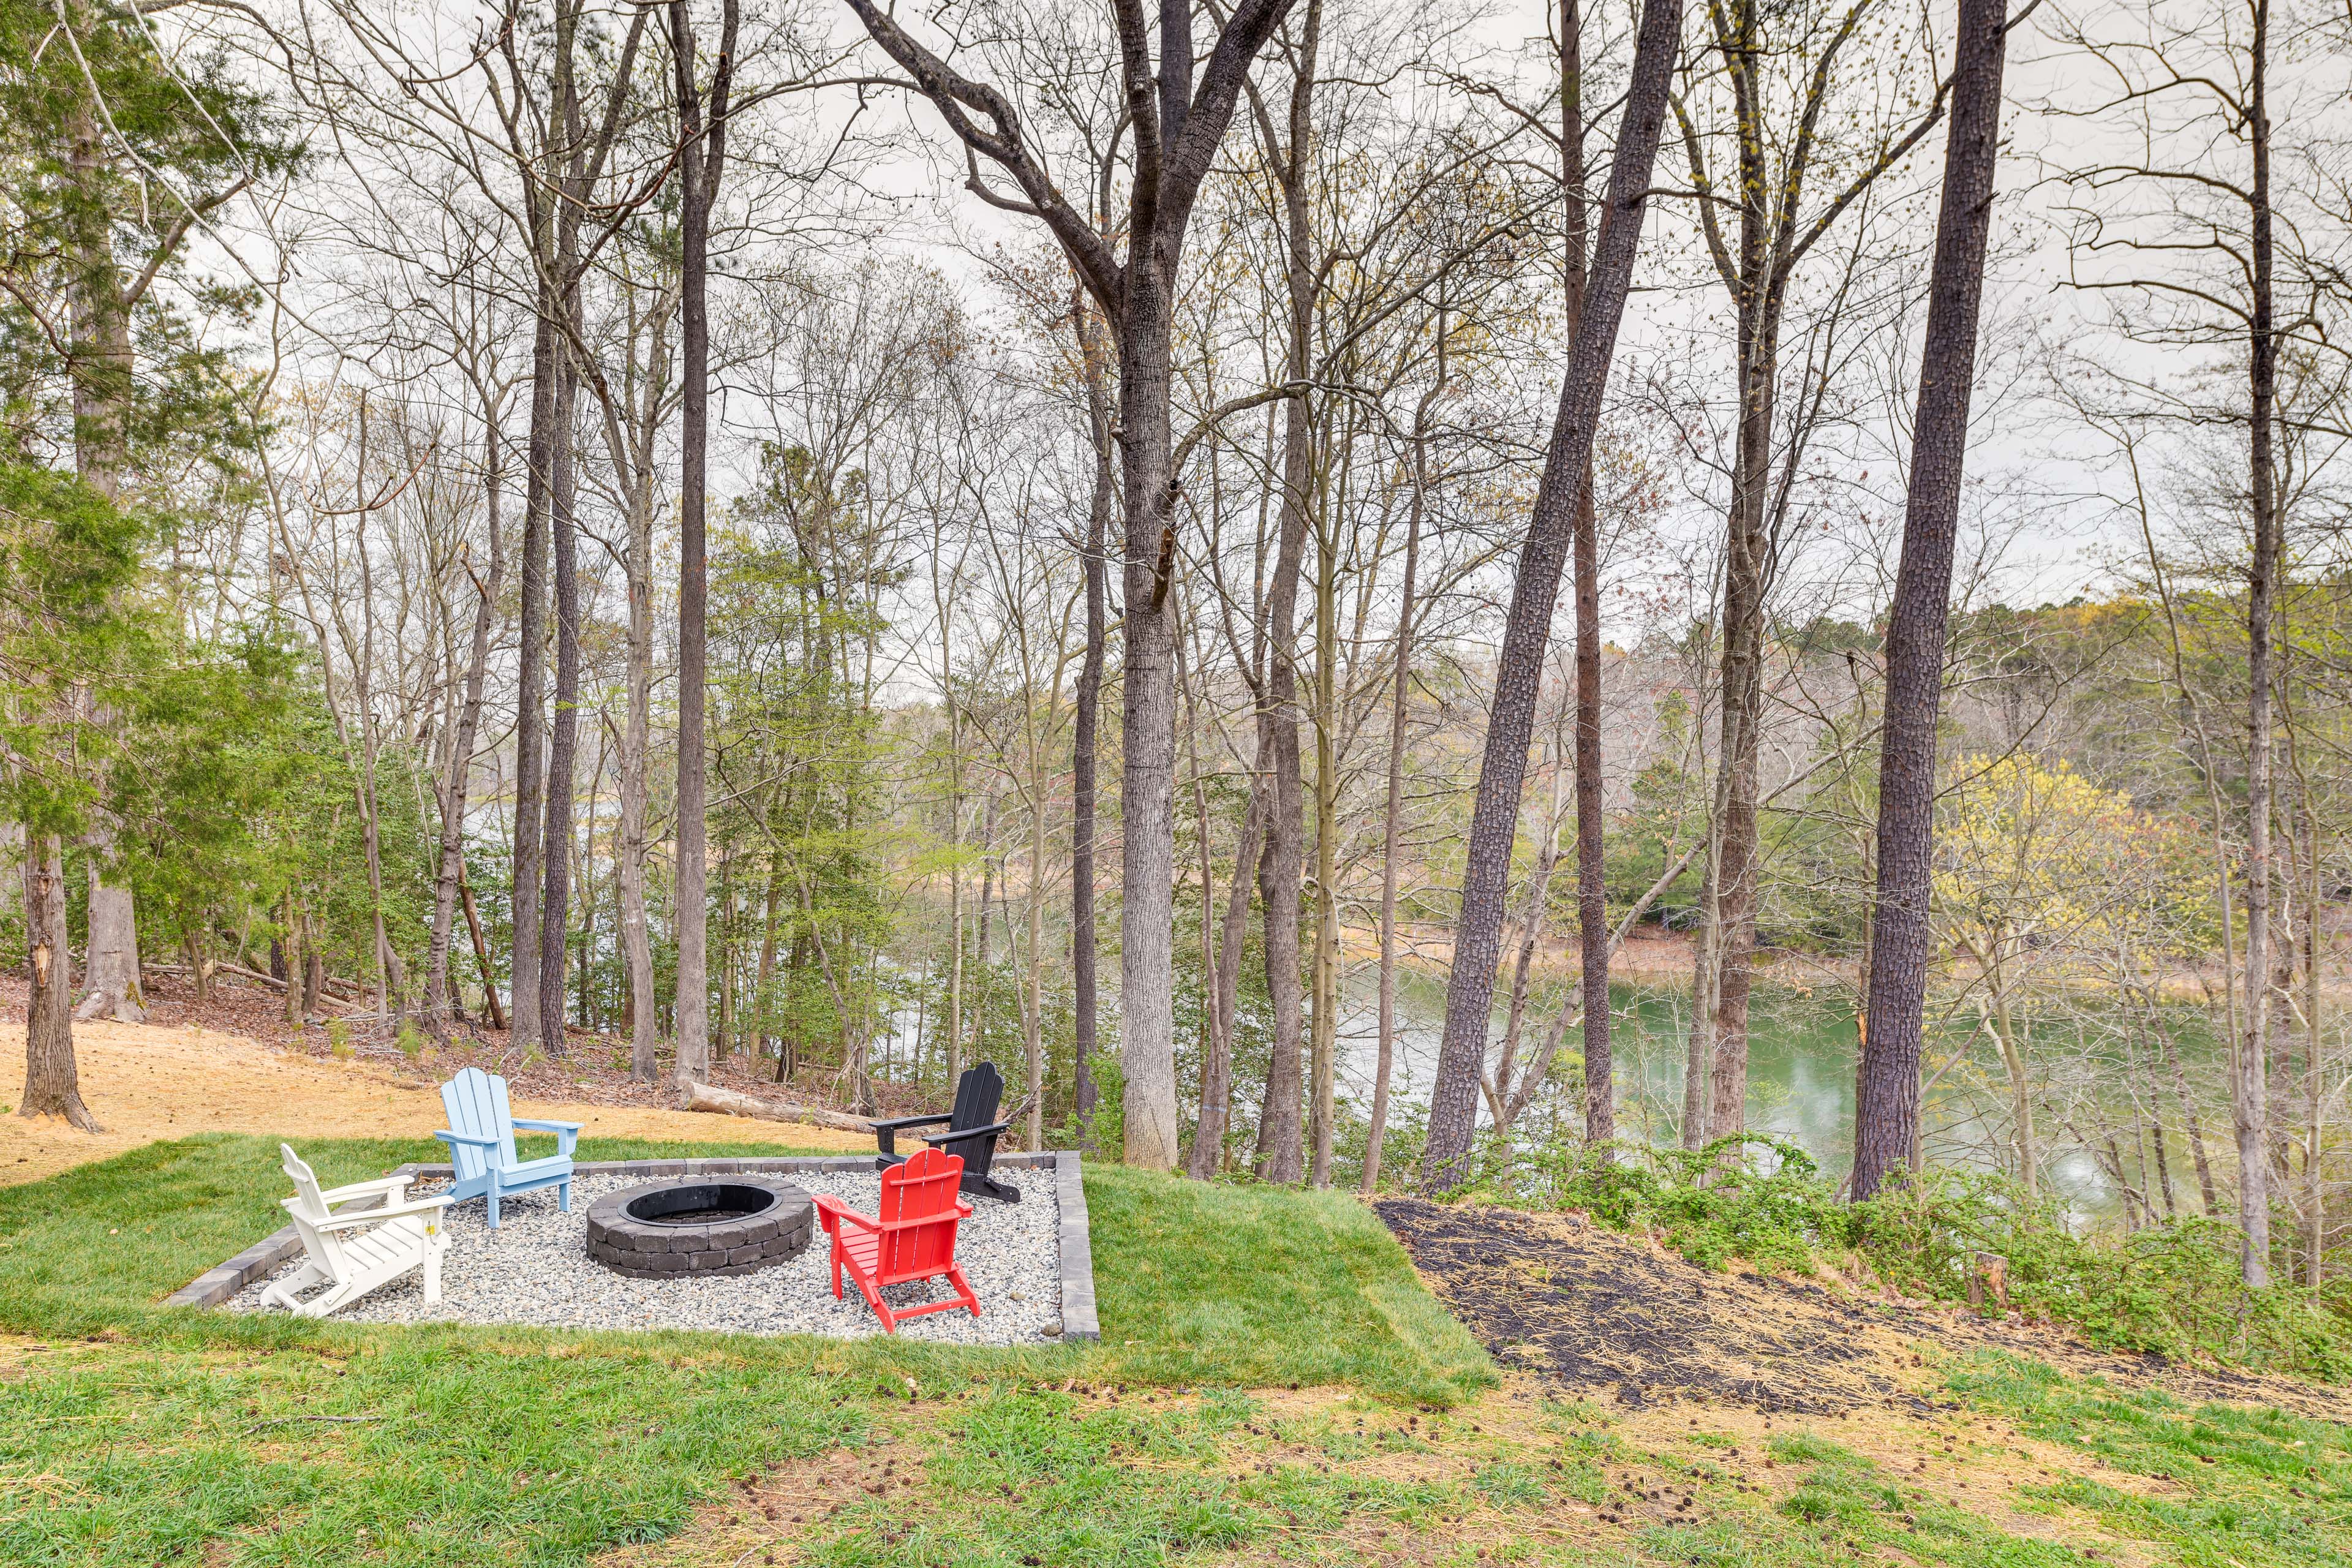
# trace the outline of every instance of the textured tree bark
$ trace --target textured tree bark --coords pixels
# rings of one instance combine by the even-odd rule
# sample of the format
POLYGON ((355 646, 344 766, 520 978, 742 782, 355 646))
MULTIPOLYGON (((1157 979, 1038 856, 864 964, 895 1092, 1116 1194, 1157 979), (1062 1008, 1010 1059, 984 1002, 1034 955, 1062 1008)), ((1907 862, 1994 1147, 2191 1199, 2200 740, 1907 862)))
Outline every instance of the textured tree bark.
MULTIPOLYGON (((107 145, 89 107, 79 104, 70 117, 71 132, 65 161, 81 205, 72 218, 68 280, 73 341, 67 363, 71 380, 76 469, 83 480, 110 501, 121 500, 131 461, 131 426, 135 392, 135 353, 131 331, 132 300, 126 295, 106 216, 107 145)), ((88 839, 90 854, 84 997, 74 1016, 139 1024, 144 1017, 134 898, 130 888, 105 881, 106 864, 114 837, 102 814, 88 839)))
POLYGON ((1644 0, 1584 315, 1570 353, 1559 405, 1516 580, 1502 647, 1468 844, 1465 884, 1422 1179, 1432 1191, 1449 1190, 1465 1178, 1476 1113, 1520 791, 1550 628, 1631 278, 1679 42, 1680 0, 1644 0))
POLYGON ((1339 632, 1337 609, 1337 550, 1326 532, 1318 561, 1317 601, 1315 810, 1317 880, 1315 937, 1311 966, 1312 1011, 1309 1029, 1307 1100, 1308 1184, 1320 1190, 1330 1187, 1336 1119, 1336 1062, 1341 939, 1338 865, 1339 770, 1334 737, 1340 726, 1337 674, 1339 632))
POLYGON ((1303 1175, 1300 1055, 1303 1016, 1299 939, 1302 898, 1304 798, 1294 658, 1296 596, 1304 552, 1310 437, 1303 398, 1286 403, 1284 502, 1280 513, 1276 557, 1269 584, 1264 704, 1258 724, 1258 764, 1265 778, 1265 851, 1259 868, 1265 971, 1272 1017, 1272 1046, 1254 1159, 1256 1173, 1266 1182, 1295 1183, 1303 1175))
POLYGON ((977 911, 975 965, 975 994, 972 1011, 972 1043, 970 1059, 975 1063, 988 1058, 989 1009, 993 989, 990 957, 991 937, 990 912, 996 864, 992 857, 998 824, 999 800, 992 786, 985 799, 982 816, 982 833, 979 848, 982 871, 977 911))
MULTIPOLYGON (((453 1008, 453 987, 449 972, 450 950, 464 875, 464 828, 492 637, 505 566, 501 516, 503 484, 500 435, 493 411, 484 437, 486 525, 489 535, 490 563, 488 580, 477 583, 478 601, 471 632, 463 698, 451 740, 447 774, 442 784, 442 819, 435 910, 424 1013, 426 1027, 446 1044, 453 1008)), ((474 920, 468 899, 467 911, 470 926, 474 920)), ((495 991, 490 992, 491 1008, 496 1013, 495 991)))
POLYGON ((542 287, 533 347, 532 397, 528 437, 524 529, 520 552, 514 840, 511 855, 509 1003, 511 1046, 525 1049, 539 1043, 541 1025, 540 971, 546 723, 544 707, 549 541, 549 479, 554 439, 558 343, 553 294, 542 287))
MULTIPOLYGON (((1601 731, 1601 649, 1597 520, 1588 471, 1577 506, 1571 566, 1576 633, 1575 784, 1580 994, 1583 1005, 1585 1136, 1588 1143, 1606 1142, 1615 1136, 1609 975, 1612 945, 1608 937, 1602 810, 1603 756, 1601 731)), ((1577 0, 1562 0, 1560 43, 1563 185, 1566 224, 1566 330, 1573 335, 1580 323, 1587 281, 1589 209, 1583 181, 1586 141, 1581 96, 1580 10, 1577 0)))
POLYGON ((1083 560, 1087 649, 1076 689, 1073 752, 1072 905, 1076 1106, 1082 1148, 1092 1148, 1091 1121, 1097 1097, 1092 1065, 1098 1045, 1097 958, 1098 946, 1095 890, 1099 698, 1104 672, 1107 624, 1107 542, 1117 491, 1115 416, 1105 376, 1109 350, 1104 341, 1098 315, 1081 290, 1076 308, 1095 464, 1083 560))
POLYGON ((75 1128, 89 1132, 102 1131, 79 1096, 70 1018, 71 963, 68 935, 61 840, 58 835, 26 839, 23 876, 28 959, 26 1075, 17 1110, 22 1117, 61 1115, 75 1128))
POLYGON ((458 892, 485 993, 486 1011, 493 1029, 506 1030, 508 1020, 499 996, 495 973, 472 889, 467 883, 462 856, 458 867, 458 892))
POLYGON ((672 0, 669 10, 679 126, 680 226, 682 258, 680 331, 682 358, 678 763, 677 810, 676 1064, 681 1078, 707 1078, 709 1067, 705 714, 707 651, 707 437, 709 413, 708 241, 710 206, 723 171, 726 123, 739 16, 738 0, 724 0, 721 45, 714 70, 707 132, 696 79, 696 39, 688 0, 672 0))
POLYGON ((1426 496, 1428 415, 1446 387, 1447 326, 1441 312, 1437 332, 1435 381, 1417 405, 1412 441, 1412 481, 1391 695, 1391 731, 1383 809, 1383 842, 1378 985, 1378 1043, 1361 1193, 1369 1197, 1378 1190, 1391 1091, 1394 1062, 1397 908, 1397 863, 1401 847, 1405 739, 1411 696, 1412 646, 1420 545, 1426 496))
POLYGON ((1173 1170, 1181 1153, 1173 1053, 1173 919, 1174 608, 1167 600, 1174 563, 1171 415, 1171 324, 1169 289, 1175 267, 1171 244, 1165 277, 1158 265, 1130 266, 1127 278, 1126 320, 1120 340, 1120 396, 1126 546, 1123 565, 1122 999, 1125 1162, 1154 1170, 1173 1170))
MULTIPOLYGON (((560 354, 551 483, 551 524, 556 652, 546 785, 546 816, 541 842, 544 863, 540 963, 541 1039, 550 1057, 566 1056, 566 988, 580 677, 580 608, 577 575, 576 466, 572 440, 579 376, 560 354)), ((572 268, 572 224, 560 223, 559 264, 567 277, 572 268)), ((562 305, 567 320, 577 325, 578 294, 567 290, 562 305)))
POLYGON ((1871 973, 1866 1013, 1870 1025, 1859 1077, 1853 1194, 1858 1201, 1874 1195, 1890 1173, 1907 1164, 1917 1129, 1932 892, 1932 839, 1937 733, 1953 557, 1963 473, 1983 270, 1992 214, 2006 34, 2006 0, 1960 0, 1950 123, 1921 367, 1903 548, 1888 623, 1871 973))
POLYGON ((1264 1180, 1295 1184, 1304 1173, 1300 1064, 1303 1016, 1299 946, 1304 858, 1304 802, 1296 655, 1296 602, 1312 500, 1314 454, 1313 410, 1303 384, 1310 370, 1315 280, 1306 184, 1320 2, 1307 0, 1303 39, 1295 57, 1286 141, 1276 153, 1274 128, 1262 121, 1262 132, 1281 185, 1286 224, 1286 376, 1301 388, 1285 401, 1283 472, 1276 559, 1268 587, 1258 761, 1272 777, 1266 853, 1261 874, 1265 973, 1273 1021, 1273 1040, 1255 1149, 1255 1168, 1264 1180))
POLYGON ((2268 6, 2253 7, 2254 29, 2249 50, 2252 151, 2252 318, 2249 335, 2250 470, 2253 548, 2248 606, 2247 942, 2244 979, 2247 1005, 2244 1031, 2232 1068, 2232 1110, 2239 1160, 2242 1279, 2251 1287, 2267 1287, 2271 1279, 2266 1037, 2271 1008, 2272 795, 2273 731, 2272 635, 2281 544, 2273 443, 2276 415, 2273 218, 2270 195, 2270 124, 2267 115, 2268 6))
POLYGON ((88 917, 89 937, 82 989, 85 994, 73 1017, 85 1022, 101 1018, 133 1025, 145 1020, 134 899, 131 889, 106 883, 98 860, 111 835, 96 835, 89 871, 88 917))
MULTIPOLYGON (((627 704, 621 754, 621 807, 620 923, 629 988, 632 1078, 646 1084, 658 1081, 658 1010, 654 1005, 655 982, 646 904, 648 758, 652 672, 652 497, 641 494, 630 522, 628 572, 628 637, 627 704)), ((772 913, 774 896, 772 878, 770 956, 772 960, 772 913)))
MULTIPOLYGON (((1186 1173, 1195 1179, 1210 1180, 1221 1172, 1228 1133, 1233 1087, 1234 1028, 1251 894, 1258 864, 1264 858, 1264 835, 1266 808, 1265 781, 1256 779, 1253 785, 1235 853, 1234 868, 1219 929, 1212 984, 1212 1009, 1209 1047, 1203 1058, 1198 1121, 1186 1173)), ((1211 882, 1205 861, 1203 870, 1204 903, 1211 882)))
MULTIPOLYGON (((284 896, 281 906, 285 991, 285 1019, 289 1026, 298 1028, 303 1024, 302 992, 303 965, 300 924, 296 912, 293 894, 290 888, 284 896)), ((485 979, 487 984, 488 978, 486 965, 485 979)), ((495 991, 491 1000, 495 1007, 495 991)))

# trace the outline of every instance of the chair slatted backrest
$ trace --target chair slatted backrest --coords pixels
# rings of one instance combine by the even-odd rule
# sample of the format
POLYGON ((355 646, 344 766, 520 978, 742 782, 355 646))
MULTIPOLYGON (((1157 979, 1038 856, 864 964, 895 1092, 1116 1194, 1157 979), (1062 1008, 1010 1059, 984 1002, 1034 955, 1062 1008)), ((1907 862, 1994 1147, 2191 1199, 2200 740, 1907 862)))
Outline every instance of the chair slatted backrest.
POLYGON ((886 1225, 913 1221, 904 1228, 886 1232, 877 1273, 886 1280, 940 1271, 952 1262, 960 1215, 958 1194, 963 1171, 961 1158, 927 1148, 883 1174, 877 1218, 886 1225))
MULTIPOLYGON (((505 1079, 469 1066, 440 1088, 450 1131, 470 1136, 498 1139, 497 1163, 503 1170, 518 1164, 508 1089, 505 1079)), ((460 1181, 481 1176, 488 1168, 488 1159, 480 1145, 452 1144, 454 1167, 460 1181)))
POLYGON ((339 1283, 345 1276, 340 1238, 335 1233, 319 1230, 318 1226, 331 1217, 331 1210, 311 1168, 287 1143, 281 1142, 282 1170, 295 1188, 295 1196, 283 1202, 309 1253, 339 1283))
POLYGON ((961 1075, 951 1111, 949 1130, 951 1133, 991 1125, 995 1121, 1003 1093, 1003 1078, 993 1063, 983 1060, 961 1075))
POLYGON ((996 1063, 977 1063, 955 1082, 955 1105, 948 1115, 948 1130, 952 1133, 967 1133, 977 1126, 992 1126, 997 1117, 997 1107, 1004 1099, 1004 1074, 998 1072, 996 1063))

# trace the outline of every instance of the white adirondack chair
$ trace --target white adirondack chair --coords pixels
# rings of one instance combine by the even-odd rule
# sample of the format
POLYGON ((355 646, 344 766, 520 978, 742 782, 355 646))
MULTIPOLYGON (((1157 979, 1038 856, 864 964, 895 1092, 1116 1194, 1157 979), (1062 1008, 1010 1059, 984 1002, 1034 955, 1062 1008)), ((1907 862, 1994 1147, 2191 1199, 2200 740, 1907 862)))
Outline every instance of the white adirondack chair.
POLYGON ((404 1197, 410 1176, 397 1175, 321 1191, 310 1166, 282 1142, 283 1170, 296 1188, 295 1196, 282 1200, 309 1255, 303 1268, 266 1290, 262 1301, 306 1317, 323 1318, 415 1268, 423 1268, 425 1301, 440 1300, 439 1265, 448 1244, 441 1212, 456 1199, 445 1193, 414 1200, 404 1197), (381 1194, 380 1206, 337 1212, 337 1206, 381 1194), (298 1292, 325 1282, 332 1287, 306 1301, 297 1300, 298 1292))

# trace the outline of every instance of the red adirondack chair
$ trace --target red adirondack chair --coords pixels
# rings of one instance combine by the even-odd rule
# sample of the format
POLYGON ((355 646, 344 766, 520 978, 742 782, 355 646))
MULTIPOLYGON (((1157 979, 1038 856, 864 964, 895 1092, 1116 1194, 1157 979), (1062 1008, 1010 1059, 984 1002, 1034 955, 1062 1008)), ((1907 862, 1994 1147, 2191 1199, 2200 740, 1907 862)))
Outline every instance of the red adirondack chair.
POLYGON ((825 1194, 814 1198, 820 1220, 832 1241, 833 1292, 841 1299, 845 1267, 887 1331, 894 1333, 899 1319, 964 1307, 977 1318, 982 1310, 953 1254, 960 1222, 974 1212, 959 1195, 964 1161, 937 1149, 926 1149, 882 1174, 878 1220, 857 1213, 825 1194), (956 1299, 894 1310, 884 1304, 879 1292, 882 1286, 945 1276, 956 1291, 956 1299))

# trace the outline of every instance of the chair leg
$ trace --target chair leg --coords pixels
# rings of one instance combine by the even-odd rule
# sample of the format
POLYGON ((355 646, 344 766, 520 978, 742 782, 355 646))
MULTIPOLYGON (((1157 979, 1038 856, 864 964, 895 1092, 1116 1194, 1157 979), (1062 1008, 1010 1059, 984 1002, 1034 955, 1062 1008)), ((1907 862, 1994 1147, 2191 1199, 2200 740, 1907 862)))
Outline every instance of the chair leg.
POLYGON ((570 1204, 572 1183, 568 1178, 559 1185, 559 1203, 560 1212, 567 1214, 571 1212, 570 1204))
POLYGON ((832 1290, 837 1300, 843 1299, 843 1258, 841 1249, 836 1242, 831 1255, 832 1290))
POLYGON ((499 1192, 494 1184, 486 1193, 488 1228, 494 1231, 499 1227, 499 1192))
POLYGON ((872 1310, 884 1327, 887 1333, 896 1335, 897 1319, 880 1298, 877 1286, 869 1279, 860 1276, 857 1281, 863 1296, 872 1310))
POLYGON ((950 1264, 948 1272, 948 1277, 964 1306, 968 1308, 975 1319, 982 1316, 973 1291, 959 1264, 950 1264))
POLYGON ((423 1266, 424 1300, 428 1305, 439 1302, 442 1297, 440 1271, 444 1247, 438 1237, 428 1242, 423 1266))
POLYGON ((975 1178, 968 1176, 962 1184, 963 1190, 979 1194, 983 1194, 1007 1204, 1017 1204, 1022 1200, 1019 1189, 983 1174, 975 1178))

